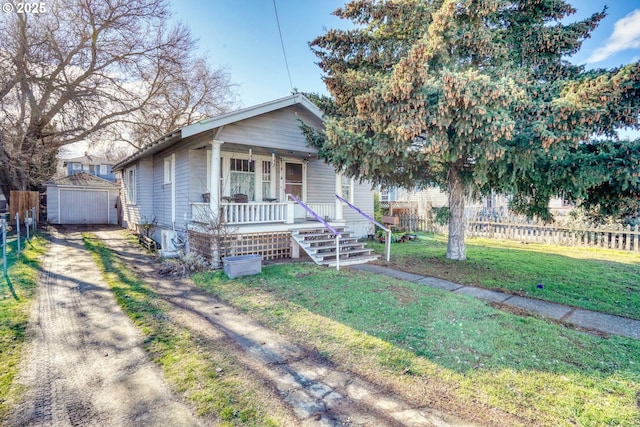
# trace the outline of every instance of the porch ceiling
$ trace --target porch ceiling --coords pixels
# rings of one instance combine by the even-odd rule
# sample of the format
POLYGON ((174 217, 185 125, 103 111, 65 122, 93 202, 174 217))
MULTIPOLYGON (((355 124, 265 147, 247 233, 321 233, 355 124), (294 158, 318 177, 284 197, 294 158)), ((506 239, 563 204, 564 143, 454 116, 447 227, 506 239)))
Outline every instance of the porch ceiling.
POLYGON ((291 151, 251 144, 253 145, 248 145, 225 141, 225 142, 221 147, 221 151, 226 152, 248 153, 248 149, 252 149, 252 154, 269 156, 273 153, 278 157, 292 157, 302 159, 317 159, 317 150, 310 148, 307 150, 301 150, 291 151))

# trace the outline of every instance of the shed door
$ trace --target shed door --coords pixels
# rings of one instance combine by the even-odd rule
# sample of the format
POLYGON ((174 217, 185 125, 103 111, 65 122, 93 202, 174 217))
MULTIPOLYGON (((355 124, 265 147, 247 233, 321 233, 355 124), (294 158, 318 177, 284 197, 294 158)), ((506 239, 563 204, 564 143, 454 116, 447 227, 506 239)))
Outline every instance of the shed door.
POLYGON ((59 204, 60 214, 60 224, 109 224, 109 214, 108 191, 100 190, 74 190, 60 189, 60 196, 59 204))

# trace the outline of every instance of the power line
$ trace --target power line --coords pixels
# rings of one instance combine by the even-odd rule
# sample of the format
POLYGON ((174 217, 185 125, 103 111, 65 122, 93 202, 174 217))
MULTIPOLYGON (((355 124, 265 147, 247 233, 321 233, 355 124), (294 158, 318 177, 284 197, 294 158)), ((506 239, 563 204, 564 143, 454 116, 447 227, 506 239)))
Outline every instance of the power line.
POLYGON ((294 88, 292 82, 291 75, 287 59, 281 28, 276 4, 276 0, 273 0, 274 11, 275 13, 277 25, 283 53, 284 60, 287 72, 291 90, 292 94, 294 92, 294 88))

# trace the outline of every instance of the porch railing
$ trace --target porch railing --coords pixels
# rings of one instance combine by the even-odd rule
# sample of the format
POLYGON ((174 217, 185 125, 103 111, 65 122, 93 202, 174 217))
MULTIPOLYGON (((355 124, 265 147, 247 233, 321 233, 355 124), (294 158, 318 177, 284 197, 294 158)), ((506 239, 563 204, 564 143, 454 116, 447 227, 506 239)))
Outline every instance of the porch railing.
POLYGON ((273 222, 285 222, 287 217, 287 203, 221 203, 223 219, 227 224, 237 225, 242 224, 249 224, 273 222))
MULTIPOLYGON (((332 219, 332 220, 336 218, 335 213, 335 203, 311 203, 307 202, 306 205, 318 216, 326 220, 332 219)), ((306 212, 306 218, 311 219, 315 219, 315 217, 308 212, 306 212)))
MULTIPOLYGON (((284 223, 287 221, 287 203, 253 202, 248 203, 220 203, 221 220, 227 224, 232 225, 281 222, 284 223)), ((209 203, 191 203, 191 214, 192 220, 196 222, 207 223, 213 219, 211 212, 209 203)))

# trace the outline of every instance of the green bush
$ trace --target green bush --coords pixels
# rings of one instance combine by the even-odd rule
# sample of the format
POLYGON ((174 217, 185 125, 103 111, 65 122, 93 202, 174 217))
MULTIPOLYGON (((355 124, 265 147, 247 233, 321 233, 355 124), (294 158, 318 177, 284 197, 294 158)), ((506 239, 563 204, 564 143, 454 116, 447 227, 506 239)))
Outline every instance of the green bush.
POLYGON ((436 207, 432 208, 432 216, 433 222, 439 225, 448 225, 450 215, 449 208, 446 206, 443 207, 436 207))

